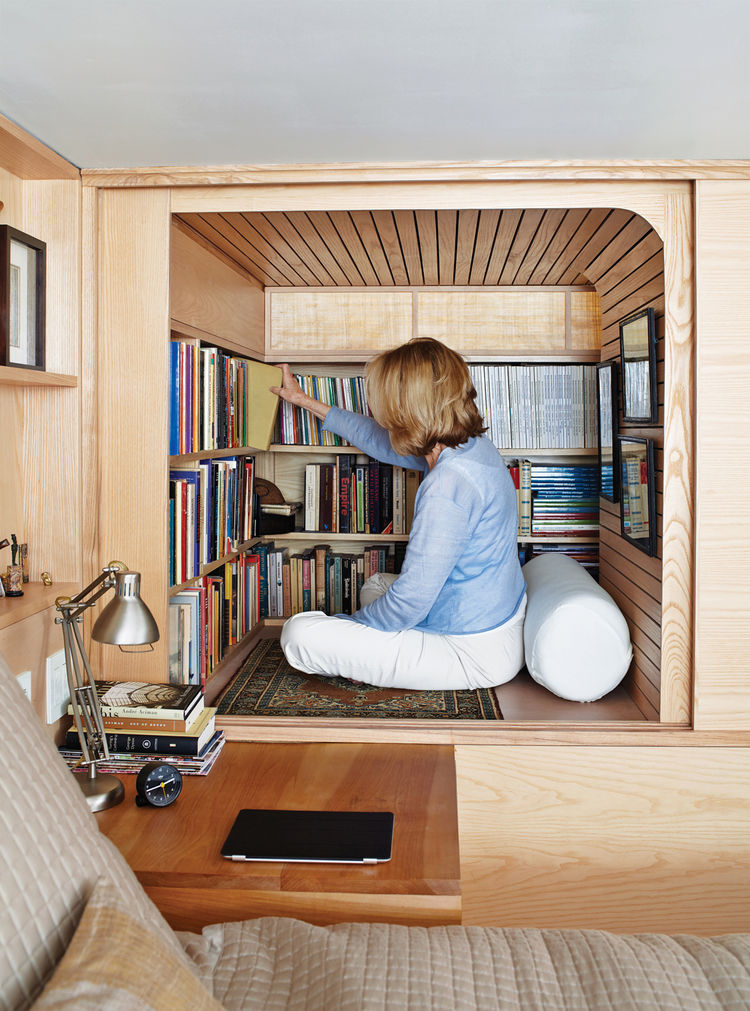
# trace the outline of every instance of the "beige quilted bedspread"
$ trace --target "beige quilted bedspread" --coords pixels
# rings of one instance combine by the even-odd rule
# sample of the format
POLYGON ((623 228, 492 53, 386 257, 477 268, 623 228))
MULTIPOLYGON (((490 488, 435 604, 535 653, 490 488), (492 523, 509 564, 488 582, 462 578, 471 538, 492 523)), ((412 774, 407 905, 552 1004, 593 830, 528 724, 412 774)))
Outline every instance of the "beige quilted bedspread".
POLYGON ((522 1011, 663 1009, 750 1009, 750 945, 747 935, 708 939, 686 936, 641 935, 626 938, 597 931, 571 931, 461 927, 409 928, 395 925, 353 924, 318 927, 291 919, 266 918, 205 928, 202 936, 180 935, 206 986, 226 1008, 291 1009, 295 1011, 366 1011, 400 1009, 518 1009, 522 1011))

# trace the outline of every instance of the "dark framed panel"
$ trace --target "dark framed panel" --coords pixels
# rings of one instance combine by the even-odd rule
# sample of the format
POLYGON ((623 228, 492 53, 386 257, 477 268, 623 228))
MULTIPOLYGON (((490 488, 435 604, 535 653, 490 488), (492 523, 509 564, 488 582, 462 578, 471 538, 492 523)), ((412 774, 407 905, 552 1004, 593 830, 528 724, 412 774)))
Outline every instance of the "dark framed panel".
POLYGON ((46 243, 6 225, 0 227, 0 365, 43 370, 45 366, 45 303, 46 243))
POLYGON ((617 502, 619 498, 620 478, 617 454, 616 430, 618 425, 618 372, 616 360, 600 363, 597 367, 598 444, 598 455, 600 495, 611 502, 617 502))
POLYGON ((657 421, 658 413, 656 361, 656 335, 655 314, 653 308, 647 308, 620 323, 620 332, 623 421, 627 423, 652 424, 657 421))
POLYGON ((651 439, 617 436, 621 493, 621 533, 624 538, 650 556, 655 556, 657 543, 654 445, 651 439))

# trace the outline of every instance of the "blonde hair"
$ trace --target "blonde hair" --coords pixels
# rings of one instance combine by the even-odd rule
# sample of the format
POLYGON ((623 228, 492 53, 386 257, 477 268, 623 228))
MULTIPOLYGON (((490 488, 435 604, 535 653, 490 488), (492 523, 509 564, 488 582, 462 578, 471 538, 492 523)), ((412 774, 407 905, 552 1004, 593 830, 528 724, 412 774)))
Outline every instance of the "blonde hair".
POLYGON ((440 342, 430 338, 415 338, 401 346, 380 354, 369 363, 366 372, 366 388, 369 405, 377 421, 390 432, 393 449, 401 455, 427 455, 438 442, 453 448, 486 431, 475 403, 476 393, 467 365, 461 356, 440 342))

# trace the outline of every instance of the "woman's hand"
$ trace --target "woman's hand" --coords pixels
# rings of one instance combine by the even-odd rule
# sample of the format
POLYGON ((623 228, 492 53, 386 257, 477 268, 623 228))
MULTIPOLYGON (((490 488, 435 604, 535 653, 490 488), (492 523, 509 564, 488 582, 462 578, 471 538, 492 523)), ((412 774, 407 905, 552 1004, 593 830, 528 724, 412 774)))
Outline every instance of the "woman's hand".
POLYGON ((278 387, 269 387, 270 391, 276 394, 282 399, 296 406, 309 410, 323 421, 331 407, 306 394, 292 374, 288 364, 281 364, 282 376, 282 385, 278 387))

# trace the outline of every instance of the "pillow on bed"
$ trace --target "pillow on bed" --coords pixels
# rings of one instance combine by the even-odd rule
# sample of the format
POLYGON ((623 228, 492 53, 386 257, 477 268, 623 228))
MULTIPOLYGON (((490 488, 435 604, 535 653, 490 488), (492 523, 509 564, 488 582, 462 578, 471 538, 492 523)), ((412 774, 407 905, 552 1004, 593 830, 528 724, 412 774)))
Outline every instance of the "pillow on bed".
POLYGON ((632 656, 632 649, 627 623, 613 599, 578 562, 560 553, 546 553, 535 557, 522 568, 527 585, 527 607, 524 626, 525 663, 532 678, 553 693, 565 699, 583 702, 599 699, 616 687, 628 671, 632 656))

